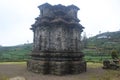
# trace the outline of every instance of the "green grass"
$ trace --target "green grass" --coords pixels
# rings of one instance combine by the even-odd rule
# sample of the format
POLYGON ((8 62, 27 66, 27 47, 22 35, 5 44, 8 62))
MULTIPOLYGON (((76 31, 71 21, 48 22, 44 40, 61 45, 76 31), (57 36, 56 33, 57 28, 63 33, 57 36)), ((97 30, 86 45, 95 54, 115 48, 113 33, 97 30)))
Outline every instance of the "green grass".
MULTIPOLYGON (((103 74, 101 74, 91 73, 89 79, 87 80, 120 80, 120 70, 105 70, 103 74)), ((103 65, 100 63, 98 63, 88 62, 87 65, 89 68, 98 68, 98 67, 102 68, 103 65)))
POLYGON ((91 68, 95 68, 102 67, 102 63, 99 63, 87 62, 87 67, 91 68))
POLYGON ((26 64, 26 62, 0 62, 0 64, 26 64))
MULTIPOLYGON (((96 74, 97 72, 96 73, 89 73, 89 70, 88 73, 85 75, 90 77, 88 77, 88 80, 120 80, 120 70, 104 70, 104 72, 101 72, 100 74, 96 74)), ((97 68, 102 68, 103 65, 102 65, 102 63, 93 63, 93 62, 87 62, 87 68, 96 68, 97 69, 97 68)), ((26 62, 0 62, 1 66, 2 64, 23 64, 24 65, 26 64, 26 62)), ((9 77, 5 75, 0 75, 0 80, 9 80, 9 77)), ((78 80, 78 79, 75 79, 75 80, 78 80)), ((79 79, 79 80, 82 80, 82 79, 79 79)), ((99 69, 98 69, 99 72, 99 69)), ((101 69, 100 69, 101 70, 101 69)), ((94 71, 93 71, 94 72, 94 71)), ((84 80, 84 79, 83 80, 84 80)))
POLYGON ((120 71, 115 70, 117 71, 113 70, 106 70, 106 72, 101 75, 97 75, 91 76, 90 80, 120 80, 120 71))
POLYGON ((6 76, 2 75, 0 76, 0 80, 8 80, 10 79, 6 76))
POLYGON ((101 56, 103 57, 99 56, 85 56, 85 60, 88 62, 98 62, 96 63, 101 62, 103 62, 105 60, 111 60, 111 57, 109 56, 101 56))

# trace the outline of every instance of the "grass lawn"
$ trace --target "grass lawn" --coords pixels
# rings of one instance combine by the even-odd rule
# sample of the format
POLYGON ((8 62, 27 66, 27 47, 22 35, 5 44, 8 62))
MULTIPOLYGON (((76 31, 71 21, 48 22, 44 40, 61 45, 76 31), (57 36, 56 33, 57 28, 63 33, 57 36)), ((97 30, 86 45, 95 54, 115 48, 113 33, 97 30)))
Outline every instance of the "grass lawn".
POLYGON ((103 70, 102 67, 103 66, 102 63, 88 62, 87 63, 87 72, 75 75, 60 76, 48 75, 36 74, 31 72, 26 69, 26 62, 0 62, 0 80, 9 80, 9 78, 19 76, 25 77, 26 79, 27 80, 120 80, 120 70, 103 70))
MULTIPOLYGON (((90 78, 87 80, 120 80, 120 69, 116 70, 105 70, 103 71, 105 72, 100 74, 98 70, 95 71, 98 71, 98 73, 92 74, 90 74, 90 78)), ((92 68, 97 69, 98 68, 102 68, 103 64, 102 63, 98 63, 88 62, 87 64, 88 68, 92 68)))
POLYGON ((0 62, 0 64, 26 64, 26 62, 0 62))

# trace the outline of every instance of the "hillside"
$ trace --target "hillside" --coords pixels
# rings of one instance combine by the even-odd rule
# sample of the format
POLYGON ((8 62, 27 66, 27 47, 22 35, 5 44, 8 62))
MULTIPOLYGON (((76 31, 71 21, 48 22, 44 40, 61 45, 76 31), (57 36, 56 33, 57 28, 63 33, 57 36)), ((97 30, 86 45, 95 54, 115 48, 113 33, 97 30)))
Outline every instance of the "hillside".
POLYGON ((96 47, 107 49, 117 49, 120 53, 119 48, 120 50, 119 42, 120 44, 120 31, 115 31, 117 32, 108 32, 102 33, 88 39, 88 48, 92 48, 91 47, 92 44, 95 48, 96 47))
POLYGON ((120 31, 115 31, 117 32, 106 32, 95 36, 94 38, 101 39, 107 39, 112 42, 120 42, 120 31))
POLYGON ((29 55, 32 49, 32 44, 23 44, 25 45, 20 45, 8 47, 2 47, 1 45, 0 50, 0 61, 21 61, 25 60, 29 58, 28 53, 29 55))
POLYGON ((119 54, 120 56, 120 44, 119 46, 120 42, 120 31, 115 31, 117 32, 107 32, 99 34, 93 37, 87 39, 87 43, 86 47, 83 51, 86 55, 87 56, 95 57, 93 56, 97 57, 97 56, 102 58, 106 56, 108 57, 108 55, 110 59, 111 52, 113 49, 117 51, 119 54))

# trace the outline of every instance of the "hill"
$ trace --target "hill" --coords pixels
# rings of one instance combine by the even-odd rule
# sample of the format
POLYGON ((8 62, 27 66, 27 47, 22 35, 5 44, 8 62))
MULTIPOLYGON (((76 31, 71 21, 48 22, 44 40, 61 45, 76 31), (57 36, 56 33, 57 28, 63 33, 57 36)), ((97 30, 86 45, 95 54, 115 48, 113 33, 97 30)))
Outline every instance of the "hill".
POLYGON ((119 50, 120 48, 119 44, 120 42, 120 31, 115 31, 117 32, 108 32, 102 33, 88 39, 88 49, 89 47, 90 49, 92 44, 95 48, 99 48, 110 49, 115 49, 120 52, 119 50))
MULTIPOLYGON (((97 57, 97 56, 102 58, 106 56, 107 56, 108 59, 108 55, 110 59, 111 52, 113 49, 117 51, 119 54, 120 56, 120 44, 119 46, 120 42, 120 31, 115 31, 117 32, 107 32, 99 34, 93 37, 88 38, 86 44, 87 44, 83 51, 87 56, 89 56, 93 57, 93 56, 97 57)), ((84 41, 83 42, 84 44, 84 41)))
POLYGON ((32 49, 32 44, 24 44, 22 45, 13 46, 7 47, 2 47, 1 45, 0 50, 0 61, 21 61, 25 60, 29 58, 28 53, 29 55, 32 49))

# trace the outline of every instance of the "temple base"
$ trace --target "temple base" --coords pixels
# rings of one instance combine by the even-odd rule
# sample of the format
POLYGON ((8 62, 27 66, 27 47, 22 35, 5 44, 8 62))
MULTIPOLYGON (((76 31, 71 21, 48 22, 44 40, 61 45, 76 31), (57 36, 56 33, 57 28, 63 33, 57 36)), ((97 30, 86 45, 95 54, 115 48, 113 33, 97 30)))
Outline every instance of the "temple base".
POLYGON ((47 61, 33 60, 28 60, 27 62, 27 66, 28 70, 29 70, 36 73, 48 74, 61 75, 74 74, 78 74, 84 72, 86 72, 86 62, 84 61, 47 61))

